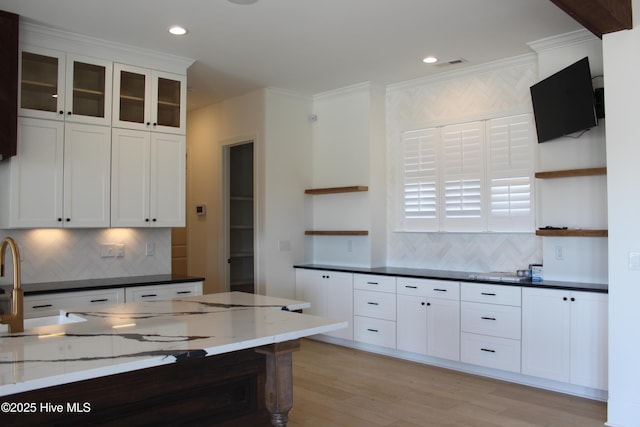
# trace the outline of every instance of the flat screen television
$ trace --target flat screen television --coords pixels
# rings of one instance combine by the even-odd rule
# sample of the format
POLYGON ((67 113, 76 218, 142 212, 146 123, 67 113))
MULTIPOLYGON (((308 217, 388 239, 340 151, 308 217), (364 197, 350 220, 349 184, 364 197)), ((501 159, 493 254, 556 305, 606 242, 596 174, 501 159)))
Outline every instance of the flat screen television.
POLYGON ((597 118, 595 110, 594 93, 588 56, 542 80, 530 88, 537 133, 539 144, 553 139, 597 126, 597 118))

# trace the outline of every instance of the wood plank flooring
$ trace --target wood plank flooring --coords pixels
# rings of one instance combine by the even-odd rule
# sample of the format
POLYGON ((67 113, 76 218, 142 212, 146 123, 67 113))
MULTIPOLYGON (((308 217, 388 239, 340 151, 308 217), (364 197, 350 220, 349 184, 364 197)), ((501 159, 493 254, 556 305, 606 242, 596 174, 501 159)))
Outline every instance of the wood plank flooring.
POLYGON ((289 427, 373 427, 380 426, 397 427, 401 426, 492 427, 525 427, 536 426, 559 427, 580 427, 603 426, 606 419, 606 403, 538 389, 365 352, 304 338, 300 351, 293 354, 294 376, 294 405, 290 415, 289 427))

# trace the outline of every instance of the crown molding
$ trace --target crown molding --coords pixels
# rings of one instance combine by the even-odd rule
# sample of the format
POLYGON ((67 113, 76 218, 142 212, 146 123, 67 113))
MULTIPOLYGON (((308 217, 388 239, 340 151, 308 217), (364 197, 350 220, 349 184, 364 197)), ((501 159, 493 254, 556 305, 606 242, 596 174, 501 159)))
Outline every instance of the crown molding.
POLYGON ((20 46, 37 46, 92 57, 98 57, 132 65, 145 65, 151 68, 178 74, 186 74, 186 69, 195 61, 192 59, 141 48, 82 35, 42 25, 25 19, 21 19, 20 28, 20 46))
POLYGON ((429 84, 456 79, 463 77, 485 73, 507 68, 516 67, 527 65, 537 65, 537 55, 533 53, 509 58, 498 60, 483 64, 463 68, 458 70, 441 72, 435 75, 427 76, 407 81, 389 85, 387 87, 387 93, 391 93, 411 89, 429 84))
POLYGON ((602 41, 592 33, 585 29, 582 29, 567 33, 530 42, 526 44, 533 50, 538 53, 549 50, 562 48, 593 41, 602 41))

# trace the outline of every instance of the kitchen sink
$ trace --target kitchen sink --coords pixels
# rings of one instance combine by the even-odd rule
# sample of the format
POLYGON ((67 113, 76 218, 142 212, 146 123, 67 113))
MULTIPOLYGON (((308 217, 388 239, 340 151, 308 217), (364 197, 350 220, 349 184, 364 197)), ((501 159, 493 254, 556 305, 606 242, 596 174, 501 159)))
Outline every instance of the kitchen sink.
MULTIPOLYGON (((62 311, 59 315, 24 319, 24 328, 26 333, 31 329, 40 327, 75 323, 87 321, 83 317, 72 314, 68 314, 62 311)), ((8 332, 8 325, 0 324, 0 333, 4 334, 8 332)))

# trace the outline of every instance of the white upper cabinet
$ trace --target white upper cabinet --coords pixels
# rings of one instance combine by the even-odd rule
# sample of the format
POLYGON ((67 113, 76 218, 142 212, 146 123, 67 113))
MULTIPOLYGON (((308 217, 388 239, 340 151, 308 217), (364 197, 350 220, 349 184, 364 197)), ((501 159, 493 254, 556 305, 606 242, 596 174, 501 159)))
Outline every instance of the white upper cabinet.
POLYGON ((4 228, 70 228, 109 227, 110 150, 111 129, 107 127, 20 117, 18 131, 18 155, 1 165, 0 195, 1 203, 10 208, 2 211, 0 223, 4 228))
POLYGON ((142 131, 114 128, 112 138, 112 154, 111 223, 112 227, 183 227, 185 222, 186 141, 184 135, 158 134, 142 131))
POLYGON ((113 123, 114 127, 169 133, 184 134, 186 127, 186 76, 115 63, 114 68, 113 123))
POLYGON ((112 77, 112 61, 70 54, 60 51, 35 47, 26 47, 21 52, 20 68, 19 115, 47 119, 103 125, 111 125, 112 77))

